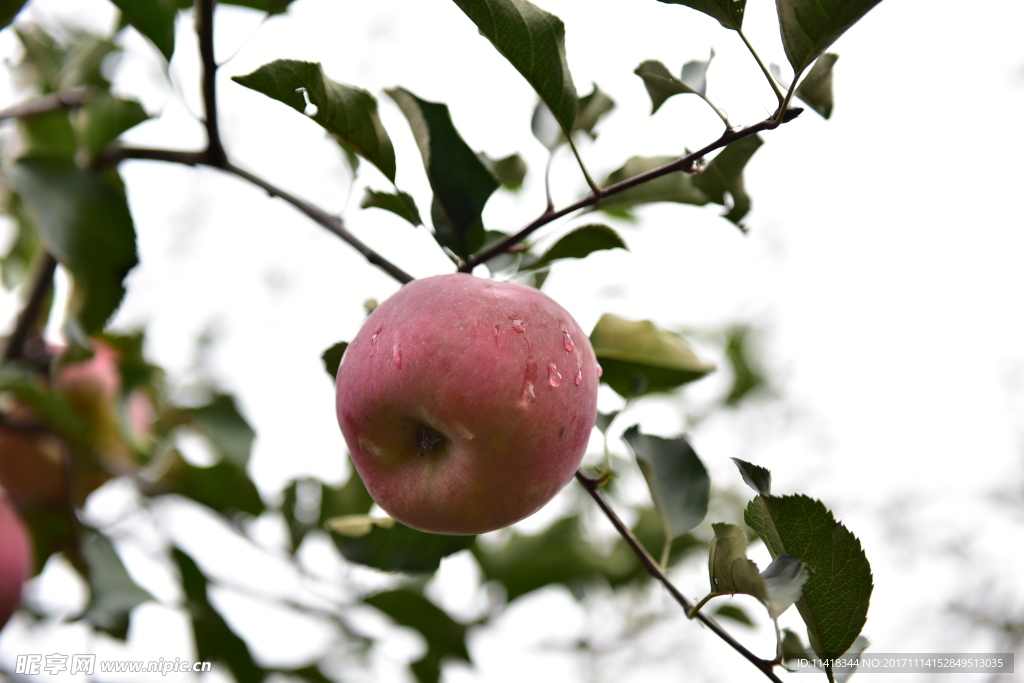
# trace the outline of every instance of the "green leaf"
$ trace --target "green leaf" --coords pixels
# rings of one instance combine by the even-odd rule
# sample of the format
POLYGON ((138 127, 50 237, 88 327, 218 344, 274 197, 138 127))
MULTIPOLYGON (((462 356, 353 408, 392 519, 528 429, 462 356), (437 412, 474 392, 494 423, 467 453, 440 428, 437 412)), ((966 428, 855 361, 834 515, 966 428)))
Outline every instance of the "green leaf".
POLYGON ((174 28, 177 11, 176 6, 169 0, 111 0, 120 9, 127 21, 143 35, 151 40, 169 62, 174 52, 174 28))
POLYGON ((455 4, 470 18, 480 31, 534 88, 558 121, 563 131, 572 131, 578 111, 578 98, 567 64, 564 41, 565 37, 564 26, 560 19, 525 0, 455 0, 455 4))
POLYGON ((224 394, 216 394, 208 404, 195 408, 184 409, 183 413, 190 425, 206 437, 223 458, 242 471, 247 465, 255 435, 251 427, 239 411, 232 396, 224 394))
POLYGON ((513 154, 500 159, 492 159, 482 154, 483 159, 493 174, 499 181, 504 189, 512 191, 517 191, 521 188, 527 172, 526 164, 519 154, 513 154))
POLYGON ((396 170, 394 148, 379 118, 376 99, 366 90, 333 81, 327 77, 319 63, 290 60, 276 60, 247 75, 231 77, 234 81, 286 104, 302 114, 308 111, 304 92, 317 110, 309 116, 339 141, 373 164, 390 180, 394 183, 396 170))
POLYGON ((27 84, 34 84, 40 92, 47 93, 82 87, 91 87, 102 90, 109 90, 110 84, 104 74, 103 64, 109 55, 120 50, 110 39, 79 29, 72 29, 61 32, 61 38, 59 42, 37 25, 30 25, 14 28, 15 33, 26 51, 14 69, 20 79, 27 84))
POLYGON ((719 21, 722 26, 728 29, 737 30, 741 29, 745 8, 746 0, 658 0, 667 4, 676 4, 688 6, 710 16, 719 21))
POLYGON ((596 139, 597 135, 593 130, 601 119, 615 107, 615 102, 606 94, 598 88, 597 83, 592 83, 592 92, 580 99, 577 118, 572 128, 573 132, 580 131, 586 134, 592 139, 596 139))
POLYGON ((12 23, 14 19, 27 2, 27 0, 8 0, 0 9, 0 29, 4 28, 12 23))
POLYGON ((251 681, 258 683, 264 679, 267 672, 255 662, 245 641, 234 632, 225 620, 209 601, 207 588, 209 581, 192 558, 176 546, 172 551, 172 557, 181 576, 181 583, 186 599, 184 606, 191 618, 198 661, 221 662, 225 663, 237 681, 251 681))
POLYGON ((477 154, 471 150, 456 130, 446 105, 422 100, 402 87, 385 91, 398 105, 408 120, 419 148, 434 196, 431 212, 437 242, 465 259, 483 246, 484 232, 481 216, 485 204, 498 186, 498 182, 477 154))
POLYGON ((737 458, 731 458, 737 466, 745 483, 761 495, 770 495, 771 479, 771 472, 767 469, 737 458))
POLYGON ((171 464, 165 474, 158 481, 158 485, 168 492, 185 496, 221 514, 229 514, 236 511, 244 512, 257 517, 264 511, 265 507, 257 489, 245 471, 229 461, 222 461, 210 467, 198 467, 187 462, 175 451, 171 457, 171 464))
POLYGON ((751 203, 745 189, 742 173, 746 165, 755 152, 763 143, 759 136, 753 135, 734 142, 726 147, 693 179, 694 185, 706 195, 711 202, 726 205, 725 193, 729 194, 732 200, 732 208, 725 214, 726 218, 737 225, 741 225, 740 221, 749 211, 751 203))
POLYGON ((26 276, 30 273, 38 251, 38 239, 20 197, 14 191, 7 191, 6 206, 0 209, 0 213, 6 214, 12 221, 15 235, 6 254, 0 257, 0 276, 4 289, 11 291, 23 282, 26 276))
POLYGON ((671 74, 664 64, 656 60, 648 60, 641 63, 633 73, 641 77, 652 102, 652 115, 660 108, 663 103, 673 95, 682 94, 701 94, 671 74))
POLYGON ((739 405, 743 400, 767 386, 766 379, 751 356, 749 339, 751 335, 751 328, 744 325, 736 325, 725 331, 726 340, 725 353, 732 375, 732 385, 729 393, 724 400, 725 405, 732 407, 739 405))
POLYGON ((56 110, 23 117, 17 121, 25 146, 24 157, 55 158, 70 161, 74 159, 77 149, 77 138, 67 110, 56 110))
POLYGON ((632 321, 610 314, 603 314, 589 337, 603 371, 602 380, 623 397, 638 396, 648 393, 669 391, 683 384, 700 378, 714 370, 714 366, 701 361, 689 345, 680 336, 658 329, 651 321, 632 321))
POLYGON ((736 605, 726 603, 716 608, 713 615, 718 618, 728 619, 752 628, 755 624, 748 614, 740 607, 736 605))
POLYGON ((45 248, 71 271, 75 287, 68 305, 70 317, 75 318, 86 334, 97 334, 120 304, 125 292, 123 282, 128 273, 137 263, 134 227, 123 190, 109 184, 97 176, 80 170, 68 159, 22 158, 11 168, 11 176, 45 248))
POLYGON ((148 115, 139 103, 133 100, 123 100, 112 96, 108 93, 102 93, 90 99, 82 108, 76 120, 76 125, 79 144, 88 155, 94 156, 124 132, 148 119, 148 115))
POLYGON ((795 94, 804 102, 825 119, 829 119, 833 108, 833 67, 838 58, 837 54, 825 52, 817 59, 811 69, 798 86, 795 94))
POLYGON ((797 75, 801 74, 813 61, 881 0, 776 0, 783 43, 787 56, 797 75))
POLYGON ((811 646, 819 657, 829 659, 838 657, 847 651, 858 636, 865 621, 872 588, 872 578, 870 566, 857 538, 844 527, 821 502, 802 495, 781 497, 758 495, 746 508, 744 519, 766 544, 773 558, 785 553, 800 559, 812 572, 797 607, 808 629, 811 646))
MULTIPOLYGON (((693 176, 680 172, 676 172, 659 177, 603 199, 596 204, 594 208, 612 213, 619 212, 635 205, 662 202, 674 202, 702 206, 709 202, 708 198, 695 184, 693 176)), ((656 157, 632 157, 621 167, 608 176, 602 186, 607 187, 675 161, 678 157, 666 156, 656 157)))
POLYGON ((419 683, 436 683, 440 680, 441 664, 445 658, 460 659, 471 664, 470 656, 466 646, 467 627, 451 618, 447 613, 423 596, 408 589, 398 589, 379 593, 365 598, 364 602, 386 614, 397 624, 415 629, 423 636, 427 645, 427 651, 422 658, 410 665, 419 683))
POLYGON ((283 490, 283 499, 280 509, 288 526, 291 542, 291 549, 293 553, 298 549, 306 535, 312 530, 324 527, 329 519, 346 516, 364 514, 372 508, 373 501, 357 474, 353 473, 342 487, 331 487, 315 479, 306 478, 293 481, 283 490))
POLYGON ((682 68, 680 81, 702 97, 706 96, 706 73, 709 66, 715 55, 715 51, 711 48, 708 60, 704 61, 694 60, 685 63, 682 68))
POLYGON ((326 371, 333 382, 337 376, 337 373, 344 353, 348 345, 348 342, 343 341, 335 344, 325 350, 321 356, 326 371))
POLYGON ((386 571, 398 571, 412 573, 426 573, 436 571, 442 558, 471 546, 475 536, 459 536, 432 534, 412 529, 396 522, 390 529, 375 525, 368 534, 352 538, 332 531, 331 537, 343 556, 350 561, 386 571))
POLYGON ((558 259, 573 258, 581 259, 596 251, 620 248, 628 250, 627 246, 618 234, 611 228, 602 224, 590 224, 575 229, 563 236, 537 259, 526 263, 521 268, 525 270, 536 270, 547 266, 558 259))
POLYGON ((745 531, 736 525, 715 522, 712 526, 715 535, 711 542, 709 556, 709 574, 711 586, 711 595, 723 595, 744 594, 753 596, 763 603, 768 604, 768 592, 767 587, 755 563, 747 559, 747 537, 745 531))
POLYGON ((423 225, 414 200, 410 194, 401 191, 391 193, 376 191, 368 188, 360 204, 360 208, 379 208, 390 212, 406 220, 414 226, 423 225))
POLYGON ((687 533, 702 522, 707 512, 710 489, 710 480, 705 467, 685 437, 670 439, 640 433, 638 425, 633 425, 622 436, 633 451, 650 490, 653 501, 671 538, 675 538, 687 533))
POLYGON ((137 606, 152 599, 151 595, 136 584, 129 575, 110 541, 103 534, 88 532, 81 543, 81 552, 87 567, 87 580, 90 592, 90 598, 81 619, 120 640, 124 640, 128 631, 130 613, 137 606))
MULTIPOLYGON (((266 12, 270 15, 280 14, 285 12, 290 4, 296 0, 218 0, 218 4, 226 4, 247 7, 266 12)), ((187 6, 191 6, 193 1, 187 0, 187 6)), ((178 0, 179 4, 183 0, 178 0)))
POLYGON ((612 422, 619 414, 622 411, 616 410, 606 413, 598 412, 595 421, 595 425, 602 433, 606 433, 612 422))

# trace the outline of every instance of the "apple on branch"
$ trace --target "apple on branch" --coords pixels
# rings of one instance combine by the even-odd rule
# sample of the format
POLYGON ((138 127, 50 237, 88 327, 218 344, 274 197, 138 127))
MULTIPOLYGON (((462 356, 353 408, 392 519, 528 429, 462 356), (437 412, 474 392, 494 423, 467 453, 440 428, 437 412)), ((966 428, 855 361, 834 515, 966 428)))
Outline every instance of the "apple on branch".
POLYGON ((344 353, 337 377, 337 415, 355 467, 376 503, 399 522, 422 531, 450 534, 481 534, 515 523, 540 509, 572 478, 585 453, 595 418, 600 369, 589 340, 568 312, 540 291, 523 285, 497 282, 460 273, 412 281, 375 309, 344 353))

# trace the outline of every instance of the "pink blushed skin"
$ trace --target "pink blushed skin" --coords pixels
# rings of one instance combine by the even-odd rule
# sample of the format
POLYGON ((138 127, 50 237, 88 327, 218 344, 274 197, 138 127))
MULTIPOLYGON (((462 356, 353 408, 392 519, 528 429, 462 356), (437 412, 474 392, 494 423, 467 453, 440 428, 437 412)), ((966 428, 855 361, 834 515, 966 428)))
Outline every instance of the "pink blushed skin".
POLYGON ((595 421, 599 368, 589 340, 568 312, 538 290, 517 284, 495 282, 462 273, 413 280, 375 309, 346 350, 337 377, 337 415, 355 467, 376 503, 400 523, 424 531, 449 534, 477 534, 508 526, 539 510, 572 478, 582 459, 595 421))
POLYGON ((19 606, 23 584, 28 577, 31 567, 31 556, 28 535, 23 523, 4 492, 0 488, 0 630, 19 606))

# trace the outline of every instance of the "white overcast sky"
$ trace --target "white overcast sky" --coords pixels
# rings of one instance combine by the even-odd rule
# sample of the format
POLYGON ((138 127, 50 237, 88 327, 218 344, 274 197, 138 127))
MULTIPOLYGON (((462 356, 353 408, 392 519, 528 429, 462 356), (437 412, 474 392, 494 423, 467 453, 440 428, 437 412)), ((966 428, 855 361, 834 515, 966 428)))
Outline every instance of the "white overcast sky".
MULTIPOLYGON (((544 289, 589 329, 606 310, 679 330, 750 321, 766 331, 760 340, 780 401, 700 424, 691 437, 719 486, 739 483, 729 457, 741 457, 772 469, 776 491, 819 497, 860 537, 873 567, 876 587, 866 630, 876 652, 970 652, 995 647, 983 632, 969 633, 948 616, 948 604, 958 601, 1021 613, 1024 398, 1024 223, 1021 212, 1024 91, 1023 4, 1001 0, 978 9, 966 4, 885 1, 836 43, 834 118, 826 123, 811 112, 765 137, 745 176, 754 203, 745 237, 710 208, 653 205, 636 225, 614 223, 631 248, 557 266, 544 289)), ((358 330, 365 298, 385 299, 398 285, 288 206, 216 171, 136 162, 122 166, 139 236, 141 264, 132 274, 117 328, 148 327, 150 357, 181 378, 195 360, 195 337, 210 328, 218 334, 209 369, 238 399, 259 433, 250 473, 270 498, 293 476, 310 474, 338 483, 348 472, 319 353, 358 330)), ((408 126, 382 90, 399 84, 425 99, 446 102, 468 145, 495 157, 520 151, 532 171, 522 195, 494 197, 484 214, 488 227, 512 231, 542 210, 544 150, 528 131, 534 94, 455 7, 444 0, 297 0, 287 14, 261 24, 257 13, 225 6, 218 13, 222 131, 234 162, 332 211, 344 211, 350 229, 417 277, 451 270, 427 235, 380 211, 360 211, 337 153, 318 127, 287 108, 228 80, 279 57, 322 62, 329 77, 366 88, 380 97, 382 118, 399 151, 398 183, 425 207, 430 195, 408 126)), ((735 123, 752 124, 770 114, 775 100, 737 37, 694 11, 649 0, 541 1, 566 22, 568 61, 581 94, 595 82, 620 105, 581 152, 595 177, 602 177, 631 155, 677 154, 718 137, 720 122, 694 98, 676 97, 650 118, 648 98, 633 70, 643 59, 660 59, 672 70, 715 49, 707 94, 735 123)), ((624 604, 606 596, 585 611, 559 590, 528 598, 470 641, 477 668, 449 667, 448 681, 597 681, 756 674, 696 625, 679 618, 644 639, 639 653, 611 653, 598 665, 570 648, 580 633, 599 633, 624 604)), ((114 87, 162 116, 128 134, 133 143, 195 149, 203 143, 195 40, 183 15, 168 86, 154 48, 129 30, 114 87)), ((267 663, 299 663, 323 644, 322 629, 263 615, 238 621, 267 663)), ((187 657, 189 636, 181 615, 170 607, 142 607, 129 651, 187 657)), ((66 18, 104 30, 114 11, 101 0, 34 0, 21 21, 66 18)), ((473 563, 458 556, 446 564, 431 594, 458 614, 474 613, 473 563)), ((683 401, 644 401, 615 424, 671 436, 687 427, 683 401)), ((366 628, 390 634, 366 680, 389 680, 422 645, 365 614, 366 628)), ((748 3, 747 34, 766 60, 785 64, 770 2, 748 3)), ((0 656, 7 660, 30 645, 72 647, 81 634, 53 629, 32 635, 23 630, 0 637, 0 656)), ((175 593, 144 552, 125 545, 130 568, 153 592, 173 605, 175 593)), ((585 188, 564 150, 552 173, 556 204, 566 204, 585 188)), ((36 593, 73 604, 77 588, 56 569, 36 593)), ((699 560, 677 574, 683 591, 697 598, 708 589, 699 560)), ((195 515, 168 508, 164 528, 181 535, 196 527, 195 515)), ((764 627, 736 634, 759 654, 771 653, 771 633, 764 627)), ((219 595, 230 615, 262 615, 237 591, 219 595)), ((536 529, 567 505, 558 500, 521 528, 536 529)), ((721 390, 720 379, 693 387, 690 404, 721 390)), ((385 190, 388 181, 364 163, 359 178, 385 190)), ((668 612, 675 607, 654 590, 641 596, 668 612)), ((0 56, 16 53, 12 34, 0 33, 0 56)), ((263 584, 292 585, 269 564, 263 584)), ((0 107, 17 97, 8 80, 0 84, 0 107)), ((550 227, 539 236, 552 237, 589 216, 550 227)), ((0 319, 8 320, 15 301, 0 298, 0 319)), ((272 542, 279 530, 269 520, 259 530, 272 542)), ((376 580, 361 572, 347 573, 354 585, 376 580)), ((613 395, 602 394, 603 409, 618 407, 613 395)), ((240 571, 225 557, 222 571, 240 571)))

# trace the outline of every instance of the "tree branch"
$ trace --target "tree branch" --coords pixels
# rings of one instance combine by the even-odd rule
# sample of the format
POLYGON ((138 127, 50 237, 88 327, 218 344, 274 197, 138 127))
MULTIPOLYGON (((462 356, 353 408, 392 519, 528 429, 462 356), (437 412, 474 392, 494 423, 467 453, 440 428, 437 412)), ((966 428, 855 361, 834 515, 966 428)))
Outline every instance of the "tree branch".
POLYGON ((92 94, 88 89, 76 89, 63 92, 53 93, 28 99, 0 110, 0 121, 10 118, 19 118, 61 109, 80 106, 90 98, 92 94))
MULTIPOLYGON (((714 142, 695 152, 688 154, 662 166, 632 177, 602 189, 599 194, 592 192, 582 199, 557 211, 548 210, 533 222, 515 234, 504 238, 476 256, 471 256, 462 270, 470 273, 474 267, 506 252, 541 227, 565 215, 595 204, 605 198, 622 192, 657 178, 677 171, 688 172, 692 170, 696 162, 711 152, 724 147, 731 143, 762 131, 771 130, 779 126, 781 121, 767 119, 756 124, 738 131, 727 132, 714 142)), ((793 109, 781 122, 786 123, 796 117, 800 111, 793 109)))
POLYGON ((25 343, 38 320, 42 311, 46 298, 50 293, 57 264, 57 260, 49 253, 44 251, 34 275, 25 305, 19 314, 13 331, 8 338, 1 357, 0 361, 9 361, 23 358, 25 343))
MULTIPOLYGON (((639 559, 651 576, 663 584, 669 593, 688 615, 692 609, 692 604, 674 585, 654 559, 626 525, 622 521, 598 488, 599 480, 588 477, 581 470, 576 472, 575 477, 597 504, 639 559)), ((699 612, 695 618, 703 623, 731 647, 753 664, 768 678, 775 683, 782 683, 773 671, 773 661, 759 658, 737 641, 713 619, 699 612)))
POLYGON ((198 37, 202 63, 202 88, 205 107, 205 124, 208 141, 206 153, 210 165, 219 167, 228 162, 219 132, 216 91, 216 73, 218 66, 215 60, 213 36, 214 13, 216 0, 196 0, 194 8, 195 16, 195 27, 198 37))

